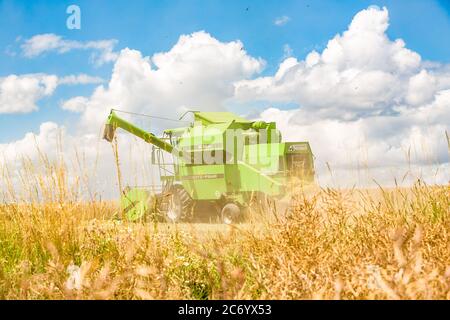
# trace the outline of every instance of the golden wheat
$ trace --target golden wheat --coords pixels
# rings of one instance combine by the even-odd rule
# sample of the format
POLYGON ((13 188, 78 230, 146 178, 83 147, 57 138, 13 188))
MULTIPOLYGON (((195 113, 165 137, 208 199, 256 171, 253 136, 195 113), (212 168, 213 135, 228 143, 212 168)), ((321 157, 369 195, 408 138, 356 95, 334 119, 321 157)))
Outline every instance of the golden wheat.
POLYGON ((78 186, 84 179, 67 179, 67 168, 62 160, 51 162, 42 154, 40 170, 25 158, 17 189, 13 184, 10 171, 3 169, 4 201, 0 206, 0 298, 5 299, 373 299, 450 299, 450 186, 427 186, 419 181, 411 188, 364 190, 317 189, 308 191, 296 190, 292 212, 286 215, 267 215, 255 211, 256 221, 231 226, 202 224, 188 225, 173 225, 153 223, 130 223, 115 219, 118 210, 115 202, 81 199, 78 186))

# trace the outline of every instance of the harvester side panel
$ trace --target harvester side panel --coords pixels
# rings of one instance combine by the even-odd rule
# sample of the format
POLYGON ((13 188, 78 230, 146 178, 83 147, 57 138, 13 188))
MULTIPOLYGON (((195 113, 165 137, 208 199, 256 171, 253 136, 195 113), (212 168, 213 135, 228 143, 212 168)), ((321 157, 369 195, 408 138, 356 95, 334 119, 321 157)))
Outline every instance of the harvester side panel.
POLYGON ((239 177, 240 181, 238 187, 235 191, 238 192, 251 192, 256 191, 264 193, 268 195, 275 196, 282 194, 283 186, 282 184, 271 177, 261 172, 261 171, 246 163, 239 161, 238 163, 239 177))
POLYGON ((198 200, 208 200, 219 199, 226 191, 226 182, 224 165, 180 165, 179 170, 179 175, 183 186, 193 199, 198 200))

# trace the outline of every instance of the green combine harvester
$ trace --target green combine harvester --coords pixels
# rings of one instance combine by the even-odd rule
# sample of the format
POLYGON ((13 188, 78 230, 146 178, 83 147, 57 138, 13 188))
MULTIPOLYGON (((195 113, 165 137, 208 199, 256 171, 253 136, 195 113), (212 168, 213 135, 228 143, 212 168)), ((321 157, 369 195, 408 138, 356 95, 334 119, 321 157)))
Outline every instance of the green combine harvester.
POLYGON ((103 138, 112 143, 117 127, 122 129, 153 145, 151 157, 152 164, 159 165, 161 188, 157 194, 146 188, 126 188, 122 193, 121 206, 126 217, 132 221, 141 219, 147 214, 156 212, 167 221, 175 222, 192 220, 196 214, 196 207, 209 206, 208 212, 211 216, 217 216, 225 223, 231 223, 241 220, 244 212, 252 203, 264 201, 275 201, 286 196, 293 181, 297 184, 310 184, 314 182, 314 169, 313 156, 308 142, 281 142, 281 135, 274 122, 250 121, 228 112, 202 112, 192 111, 195 120, 187 127, 165 130, 161 138, 134 125, 118 116, 113 108, 106 122, 103 138), (166 163, 168 156, 171 161, 166 163))

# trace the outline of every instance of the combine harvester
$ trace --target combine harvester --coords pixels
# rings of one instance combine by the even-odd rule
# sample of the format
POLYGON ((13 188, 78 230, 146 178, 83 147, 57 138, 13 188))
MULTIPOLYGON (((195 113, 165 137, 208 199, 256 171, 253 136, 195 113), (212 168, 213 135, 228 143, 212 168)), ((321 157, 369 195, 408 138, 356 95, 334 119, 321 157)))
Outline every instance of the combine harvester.
POLYGON ((266 204, 281 199, 288 194, 289 185, 294 181, 299 184, 310 184, 314 182, 314 171, 313 156, 308 142, 281 142, 281 135, 274 122, 250 121, 228 112, 200 112, 192 111, 195 120, 187 127, 172 129, 166 129, 160 138, 122 119, 113 108, 106 122, 103 138, 112 143, 117 127, 122 129, 153 145, 151 159, 153 164, 158 165, 160 170, 161 192, 156 194, 149 189, 127 187, 122 193, 121 206, 127 218, 132 221, 140 219, 156 210, 159 216, 170 222, 190 221, 196 214, 196 207, 209 206, 208 214, 214 219, 218 216, 224 223, 233 223, 241 220, 248 207, 253 203, 266 204), (171 158, 171 163, 166 164, 164 153, 171 158))

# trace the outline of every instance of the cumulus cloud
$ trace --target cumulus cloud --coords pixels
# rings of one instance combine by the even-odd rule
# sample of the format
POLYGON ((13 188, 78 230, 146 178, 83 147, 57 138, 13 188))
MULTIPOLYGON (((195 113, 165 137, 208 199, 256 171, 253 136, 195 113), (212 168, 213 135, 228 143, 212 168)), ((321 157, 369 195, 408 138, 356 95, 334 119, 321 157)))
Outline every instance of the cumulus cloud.
POLYGON ((66 76, 59 78, 57 75, 40 74, 10 75, 0 78, 0 114, 17 113, 27 113, 38 110, 37 103, 40 99, 51 96, 59 85, 94 84, 102 83, 104 79, 83 74, 66 76))
POLYGON ((49 96, 54 92, 58 84, 58 77, 53 75, 39 74, 30 74, 28 75, 10 75, 6 77, 0 78, 0 113, 27 113, 38 109, 36 101, 44 97, 49 96))
POLYGON ((80 74, 76 75, 73 75, 65 76, 59 79, 58 83, 61 84, 73 85, 82 84, 99 84, 104 82, 104 80, 100 77, 87 75, 85 74, 80 74))
MULTIPOLYGON (((429 79, 413 78, 422 72, 421 58, 418 54, 406 48, 402 39, 391 41, 385 33, 389 24, 387 8, 380 9, 372 7, 358 13, 353 19, 346 32, 334 36, 322 53, 311 51, 303 62, 291 57, 283 62, 275 76, 241 81, 236 84, 236 96, 243 101, 258 99, 274 101, 295 101, 306 111, 318 115, 322 118, 351 120, 370 115, 377 115, 389 112, 395 112, 395 108, 411 101, 423 103, 422 99, 431 99, 433 95, 427 94, 415 98, 414 93, 408 95, 408 91, 415 91, 417 86, 424 86, 429 79)), ((435 77, 432 73, 428 77, 435 77)))
POLYGON ((89 101, 86 97, 78 96, 65 101, 61 104, 61 108, 68 111, 77 112, 84 112, 89 101))
POLYGON ((1 160, 8 163, 14 163, 24 157, 28 158, 31 160, 37 160, 38 154, 35 147, 39 147, 41 150, 46 151, 57 150, 56 146, 58 135, 59 126, 53 122, 45 122, 40 125, 38 134, 35 134, 29 131, 23 138, 7 144, 0 144, 0 154, 2 155, 1 160))
POLYGON ((386 34, 389 23, 388 10, 384 8, 371 7, 358 13, 344 33, 336 35, 321 53, 312 50, 302 62, 293 57, 286 58, 273 76, 269 76, 240 81, 235 84, 236 99, 242 101, 264 100, 273 104, 293 102, 301 107, 296 110, 285 111, 273 108, 263 112, 262 117, 267 120, 276 119, 288 138, 296 140, 300 138, 311 142, 316 154, 316 160, 322 175, 327 171, 326 164, 331 164, 342 174, 341 181, 347 180, 356 169, 364 167, 371 168, 373 176, 390 183, 414 166, 417 172, 427 170, 422 176, 441 183, 449 182, 449 162, 445 134, 450 128, 450 70, 448 66, 437 63, 423 61, 418 53, 409 50, 402 39, 390 40, 386 34))
POLYGON ((189 35, 181 35, 177 42, 169 51, 157 53, 150 57, 145 57, 138 50, 125 49, 121 51, 113 69, 113 73, 107 86, 99 86, 88 100, 84 102, 82 118, 82 125, 86 128, 99 127, 104 121, 110 109, 115 107, 126 111, 139 112, 160 116, 173 117, 180 114, 187 108, 198 110, 222 110, 224 100, 233 97, 234 91, 234 83, 239 80, 249 78, 261 71, 265 64, 263 60, 249 56, 244 49, 241 41, 221 42, 202 30, 189 35))
POLYGON ((38 34, 24 41, 21 46, 23 55, 29 58, 33 58, 49 52, 56 52, 60 54, 66 53, 73 50, 91 50, 91 61, 96 64, 99 65, 110 62, 114 62, 117 58, 117 53, 113 51, 118 41, 114 39, 93 41, 84 41, 67 40, 60 36, 52 33, 45 34, 38 34))
POLYGON ((274 21, 274 25, 278 26, 282 26, 286 24, 290 21, 290 18, 288 16, 284 15, 285 16, 277 17, 274 21))

